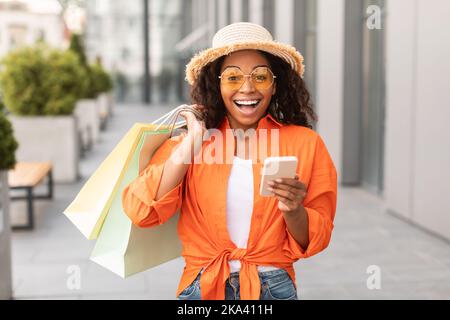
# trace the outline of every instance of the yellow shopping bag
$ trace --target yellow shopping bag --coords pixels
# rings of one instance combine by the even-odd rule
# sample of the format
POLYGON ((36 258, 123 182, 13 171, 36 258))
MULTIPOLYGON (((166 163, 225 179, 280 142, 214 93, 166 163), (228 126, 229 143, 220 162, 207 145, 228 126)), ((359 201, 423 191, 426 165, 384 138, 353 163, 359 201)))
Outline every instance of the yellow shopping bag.
POLYGON ((111 200, 111 205, 98 237, 91 259, 121 276, 125 277, 165 262, 180 256, 181 252, 181 245, 177 233, 178 213, 163 225, 150 228, 141 228, 134 226, 123 210, 121 199, 122 190, 139 175, 149 161, 150 157, 167 138, 169 130, 155 131, 153 127, 141 126, 137 138, 138 143, 127 166, 123 171, 123 175, 117 188, 119 192, 115 193, 111 200))
POLYGON ((71 204, 65 209, 64 213, 81 232, 87 239, 96 239, 111 204, 112 198, 117 191, 118 185, 124 174, 124 169, 132 156, 132 151, 136 148, 139 136, 144 127, 142 124, 135 124, 122 139, 94 173, 87 181, 71 204))
MULTIPOLYGON (((121 197, 123 189, 144 169, 159 146, 171 136, 173 129, 179 127, 174 124, 165 125, 136 123, 129 131, 84 185, 75 199, 67 208, 64 213, 88 239, 98 239, 91 256, 92 260, 123 277, 142 271, 177 257, 181 255, 181 245, 178 238, 177 230, 178 213, 163 225, 144 229, 134 226, 122 208, 121 197)), ((179 111, 188 110, 199 116, 196 112, 182 105, 163 117, 164 121, 177 116, 179 111)))

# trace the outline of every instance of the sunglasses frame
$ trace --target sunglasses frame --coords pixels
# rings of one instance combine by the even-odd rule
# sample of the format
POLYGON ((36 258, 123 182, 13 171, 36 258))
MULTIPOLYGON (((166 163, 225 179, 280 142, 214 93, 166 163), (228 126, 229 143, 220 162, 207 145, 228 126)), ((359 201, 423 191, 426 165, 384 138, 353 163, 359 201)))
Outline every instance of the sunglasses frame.
MULTIPOLYGON (((221 84, 222 82, 222 77, 226 70, 230 68, 234 68, 239 70, 242 74, 244 76, 244 80, 239 88, 238 88, 234 90, 239 90, 244 84, 246 80, 245 80, 247 77, 251 79, 252 79, 252 75, 257 69, 258 68, 266 68, 272 75, 272 83, 268 87, 263 90, 265 90, 269 89, 275 82, 275 80, 277 77, 269 67, 265 66, 261 66, 254 68, 254 69, 251 73, 246 75, 240 68, 236 67, 232 67, 226 68, 218 78, 221 80, 221 84)), ((258 86, 251 80, 252 83, 255 88, 258 86)))

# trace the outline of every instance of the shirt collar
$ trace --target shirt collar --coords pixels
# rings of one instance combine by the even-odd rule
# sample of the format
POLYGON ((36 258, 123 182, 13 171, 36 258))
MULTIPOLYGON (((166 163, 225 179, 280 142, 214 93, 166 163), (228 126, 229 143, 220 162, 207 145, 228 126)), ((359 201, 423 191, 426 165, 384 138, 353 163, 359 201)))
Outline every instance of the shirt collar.
POLYGON ((263 118, 271 119, 269 120, 273 121, 276 126, 281 127, 283 126, 283 124, 279 122, 269 113, 267 113, 267 115, 263 118))
MULTIPOLYGON (((284 125, 279 122, 268 112, 266 115, 259 120, 257 128, 258 129, 264 128, 265 129, 282 127, 284 125)), ((227 116, 224 116, 224 118, 221 123, 219 127, 221 129, 230 129, 230 125, 227 116)))

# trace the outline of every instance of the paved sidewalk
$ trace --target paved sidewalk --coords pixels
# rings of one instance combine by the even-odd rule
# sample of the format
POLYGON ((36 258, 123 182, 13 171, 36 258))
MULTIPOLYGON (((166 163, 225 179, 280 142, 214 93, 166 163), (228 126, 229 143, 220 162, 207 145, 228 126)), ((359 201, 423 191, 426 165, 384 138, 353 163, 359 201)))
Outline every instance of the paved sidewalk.
MULTIPOLYGON (((330 246, 324 252, 295 264, 300 299, 450 299, 450 244, 385 213, 381 200, 357 188, 340 188, 338 208, 335 221, 335 228, 330 246), (369 276, 366 269, 372 265, 379 266, 381 274, 381 290, 369 290, 366 283, 369 276)), ((12 240, 14 296, 18 299, 174 299, 184 263, 180 258, 124 280, 88 259, 95 241, 88 241, 62 213, 88 178, 134 122, 149 122, 170 109, 161 107, 117 106, 114 116, 108 124, 107 130, 101 133, 101 140, 81 161, 82 180, 73 184, 55 184, 54 201, 36 201, 36 229, 31 232, 13 232, 12 240), (81 273, 81 290, 70 290, 67 286, 74 265, 81 273)), ((11 209, 13 222, 19 223, 25 211, 25 203, 14 202, 11 209)))

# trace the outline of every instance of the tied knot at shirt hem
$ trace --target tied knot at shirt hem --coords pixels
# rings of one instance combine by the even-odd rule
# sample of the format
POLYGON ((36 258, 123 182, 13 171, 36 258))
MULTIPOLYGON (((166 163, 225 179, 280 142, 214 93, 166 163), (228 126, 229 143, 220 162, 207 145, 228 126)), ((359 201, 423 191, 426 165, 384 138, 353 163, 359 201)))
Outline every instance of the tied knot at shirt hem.
POLYGON ((237 248, 232 251, 231 252, 228 258, 230 260, 243 260, 247 253, 247 249, 243 248, 237 248))
MULTIPOLYGON (((225 300, 225 292, 226 282, 230 275, 229 260, 241 260, 241 269, 239 273, 240 295, 242 300, 259 300, 261 291, 261 283, 257 267, 258 266, 257 262, 248 257, 246 249, 238 248, 224 250, 211 261, 204 269, 201 275, 200 280, 201 298, 207 300, 225 300)), ((276 264, 279 268, 288 269, 293 266, 291 264, 276 264)))
POLYGON ((246 300, 258 300, 260 297, 260 281, 256 264, 248 262, 246 258, 247 250, 240 248, 236 248, 232 249, 227 249, 223 251, 210 262, 205 268, 200 279, 201 299, 224 300, 225 296, 225 292, 226 282, 230 275, 229 260, 241 260, 241 268, 239 276, 241 299, 246 300))

